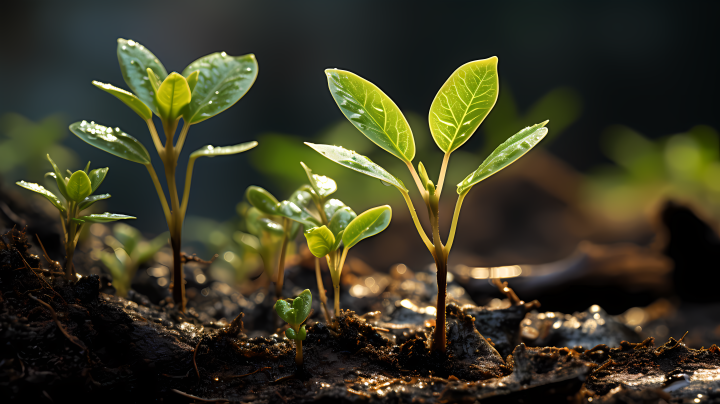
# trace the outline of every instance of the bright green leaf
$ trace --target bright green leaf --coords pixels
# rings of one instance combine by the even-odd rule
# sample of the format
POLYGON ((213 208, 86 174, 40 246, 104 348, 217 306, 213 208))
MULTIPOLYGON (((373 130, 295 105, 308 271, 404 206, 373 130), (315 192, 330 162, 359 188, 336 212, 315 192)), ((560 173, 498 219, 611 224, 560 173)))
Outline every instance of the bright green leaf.
POLYGON ((183 110, 191 101, 191 91, 186 79, 180 74, 173 72, 163 81, 157 92, 156 101, 158 109, 158 115, 162 118, 169 121, 174 121, 179 118, 183 110))
POLYGON ((305 321, 309 315, 311 310, 312 304, 312 296, 311 292, 307 289, 306 289, 298 295, 292 302, 292 306, 295 311, 295 319, 293 324, 299 324, 305 321))
POLYGON ((312 173, 312 170, 301 161, 301 165, 305 171, 308 177, 311 186, 317 195, 324 199, 325 198, 333 193, 337 190, 337 185, 335 181, 330 178, 326 176, 322 176, 312 173))
POLYGON ((196 71, 187 76, 187 81, 190 88, 191 92, 193 91, 198 81, 199 73, 199 71, 196 71))
POLYGON ((275 310, 281 319, 290 324, 294 322, 295 316, 295 310, 291 306, 286 300, 277 300, 274 306, 275 310))
POLYGON ((192 159, 204 156, 207 157, 211 157, 229 155, 240 153, 251 149, 257 146, 259 144, 255 141, 252 141, 236 145, 219 147, 207 145, 193 152, 190 156, 191 160, 192 159))
POLYGON ((262 212, 269 215, 276 215, 277 213, 279 202, 273 195, 263 188, 256 186, 249 186, 246 191, 246 198, 253 206, 262 212))
POLYGON ((339 246, 343 232, 346 228, 358 215, 349 207, 346 206, 339 209, 333 214, 331 219, 330 219, 328 227, 335 237, 335 243, 333 246, 333 250, 337 249, 339 246))
POLYGON ((230 56, 224 52, 210 54, 195 61, 183 70, 183 76, 187 77, 198 71, 197 83, 193 89, 192 100, 184 113, 184 120, 191 124, 198 123, 222 112, 234 104, 245 95, 256 79, 258 72, 258 66, 254 55, 250 54, 236 57, 230 56))
POLYGON ((154 101, 156 92, 153 88, 146 69, 151 68, 160 81, 166 80, 167 73, 164 67, 155 55, 142 45, 132 40, 127 40, 120 38, 118 42, 117 54, 123 77, 125 81, 135 95, 154 112, 158 113, 157 108, 154 101))
POLYGON ((92 184, 87 174, 83 170, 78 170, 71 176, 67 184, 67 189, 68 197, 72 200, 76 202, 81 202, 87 197, 92 194, 92 184))
POLYGON ((297 339, 297 336, 295 332, 292 328, 289 328, 285 330, 286 337, 289 339, 293 339, 293 340, 297 339))
POLYGON ((385 205, 370 209, 357 216, 346 228, 343 234, 343 243, 347 249, 352 247, 362 240, 375 235, 384 230, 389 225, 392 214, 391 206, 385 205))
POLYGON ((299 330, 297 338, 297 340, 305 340, 307 335, 307 331, 306 330, 305 325, 302 325, 299 330))
POLYGON ((138 114, 142 119, 147 120, 152 117, 152 110, 135 95, 123 89, 114 86, 110 84, 104 83, 97 81, 93 81, 92 84, 110 94, 116 97, 138 114))
POLYGON ((79 211, 85 210, 91 206, 95 203, 101 200, 109 199, 112 195, 105 193, 107 194, 92 195, 85 198, 79 205, 79 211))
POLYGON ((418 168, 419 176, 422 182, 426 189, 428 188, 428 184, 432 184, 432 182, 429 178, 426 170, 422 162, 420 162, 418 168))
POLYGON ((92 186, 92 192, 94 192, 100 185, 103 181, 109 169, 108 166, 104 168, 100 168, 90 171, 89 176, 92 186))
POLYGON ((24 188, 40 194, 50 201, 61 213, 65 213, 66 210, 59 198, 57 196, 40 185, 35 183, 30 183, 23 181, 19 181, 15 183, 24 188))
POLYGON ((313 228, 306 230, 304 234, 307 240, 309 249, 314 256, 321 258, 325 256, 332 251, 332 248, 335 243, 335 238, 331 231, 324 225, 322 226, 313 228))
POLYGON ((307 228, 315 227, 321 225, 318 221, 304 209, 298 207, 295 203, 288 201, 282 201, 277 206, 276 213, 274 214, 287 218, 304 225, 307 228))
POLYGON ((353 125, 357 128, 370 140, 385 150, 406 162, 411 162, 415 154, 415 144, 411 129, 403 114, 394 102, 374 84, 351 72, 334 69, 326 69, 326 74, 330 91, 340 109, 353 125))
POLYGON ((98 148, 116 156, 122 158, 145 165, 150 163, 150 157, 147 151, 143 145, 133 137, 122 131, 117 127, 114 129, 97 124, 93 122, 82 121, 71 124, 70 129, 74 134, 86 142, 98 148))
POLYGON ((376 178, 384 182, 392 185, 403 191, 407 191, 403 183, 397 178, 378 165, 373 162, 367 157, 341 147, 337 146, 314 144, 306 142, 304 143, 309 146, 327 158, 339 164, 372 177, 376 178))
POLYGON ((130 219, 136 219, 136 217, 120 214, 106 213, 99 214, 93 214, 85 216, 82 216, 77 219, 87 222, 96 223, 105 223, 119 220, 130 219))
POLYGON ((148 79, 151 85, 152 91, 153 89, 153 94, 157 94, 159 89, 162 84, 162 80, 160 80, 151 68, 147 68, 146 70, 148 79))
POLYGON ((325 213, 328 220, 332 219, 337 210, 347 206, 343 202, 337 199, 330 199, 323 205, 323 209, 325 213))
MULTIPOLYGON (((294 203, 296 206, 304 211, 309 205, 312 201, 312 194, 309 192, 315 192, 309 186, 304 185, 292 194, 288 201, 294 203), (309 191, 305 190, 306 188, 310 188, 309 191)), ((294 221, 293 222, 290 229, 290 237, 294 239, 300 226, 300 222, 294 221)), ((316 224, 309 227, 314 227, 320 224, 316 224)), ((314 217, 313 220, 317 220, 314 217)))
POLYGON ((461 195, 469 191, 474 185, 483 180, 498 172, 511 164, 521 157, 540 142, 547 135, 548 129, 544 126, 549 122, 546 121, 541 123, 525 128, 509 138, 492 152, 479 167, 479 168, 465 178, 458 186, 457 192, 461 195))
POLYGON ((476 130, 494 106, 498 96, 499 86, 497 70, 498 57, 492 57, 487 59, 470 62, 459 67, 448 79, 441 88, 432 103, 429 114, 429 122, 431 133, 438 147, 446 153, 450 153, 465 143, 476 130))
POLYGON ((245 218, 246 225, 249 232, 257 237, 262 237, 264 233, 277 237, 283 237, 284 231, 282 225, 266 217, 265 214, 255 207, 251 207, 246 213, 245 218))
POLYGON ((53 168, 54 172, 54 177, 56 181, 59 191, 66 199, 70 199, 67 194, 67 186, 66 181, 55 162, 51 158, 49 154, 47 154, 47 158, 51 164, 53 168))

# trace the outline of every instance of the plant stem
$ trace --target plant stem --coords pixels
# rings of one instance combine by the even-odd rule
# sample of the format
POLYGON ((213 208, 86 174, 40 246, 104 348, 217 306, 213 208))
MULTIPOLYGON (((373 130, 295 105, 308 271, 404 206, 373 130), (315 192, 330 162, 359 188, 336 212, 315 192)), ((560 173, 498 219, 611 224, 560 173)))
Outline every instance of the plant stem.
POLYGON ((431 219, 433 228, 433 239, 435 247, 435 251, 434 255, 437 272, 437 281, 438 289, 436 311, 436 324, 433 337, 432 348, 433 351, 445 353, 446 349, 446 312, 447 272, 447 256, 442 245, 439 232, 439 219, 437 215, 433 215, 431 219))
POLYGON ((145 120, 151 134, 152 139, 155 146, 161 159, 165 158, 164 157, 164 149, 162 144, 160 140, 155 126, 152 118, 145 120))
POLYGON ((188 166, 187 166, 185 183, 183 191, 182 203, 181 204, 181 209, 180 209, 183 221, 185 217, 188 204, 191 183, 194 166, 194 163, 197 157, 190 157, 188 161, 188 166))
POLYGON ((315 265, 317 282, 318 286, 318 290, 319 298, 321 302, 321 308, 323 312, 327 324, 330 324, 330 317, 327 306, 327 302, 326 293, 323 283, 321 273, 320 263, 319 258, 315 257, 315 265))
POLYGON ((401 192, 405 200, 412 217, 414 223, 419 234, 428 250, 432 253, 434 249, 433 245, 428 238, 418 219, 416 211, 413 204, 407 191, 401 190, 401 192))
POLYGON ((190 124, 184 121, 178 141, 175 147, 175 160, 177 160, 178 159, 186 139, 188 131, 189 131, 190 124))
MULTIPOLYGON (((303 364, 302 343, 302 340, 298 339, 294 341, 296 341, 296 353, 295 362, 298 367, 301 367, 303 364)), ((299 331, 295 331, 297 332, 295 333, 299 335, 299 331)))
POLYGON ((68 202, 67 223, 67 230, 65 244, 66 254, 65 275, 67 280, 71 281, 75 272, 74 270, 73 259, 75 247, 74 243, 76 230, 76 223, 71 220, 77 216, 77 215, 75 202, 68 202))
POLYGON ((450 153, 446 153, 443 159, 436 189, 436 193, 438 198, 440 197, 443 187, 450 155, 450 153))
POLYGON ((467 192, 458 196, 454 212, 450 231, 447 243, 445 247, 445 252, 448 256, 454 241, 455 236, 460 212, 464 199, 467 194, 467 192))
POLYGON ((340 287, 339 282, 337 283, 334 282, 333 286, 334 288, 334 306, 335 318, 338 318, 340 315, 340 287))
POLYGON ((420 179, 414 166, 410 162, 406 162, 406 164, 417 186, 420 193, 423 197, 424 199, 427 192, 424 185, 420 179))
POLYGON ((170 228, 171 238, 171 244, 173 251, 173 299, 177 308, 181 312, 185 312, 185 302, 184 297, 185 293, 184 276, 182 267, 181 252, 181 242, 183 218, 181 214, 180 203, 176 184, 175 175, 177 160, 172 142, 174 133, 177 126, 177 121, 170 123, 164 123, 164 127, 166 138, 164 164, 167 183, 171 201, 171 224, 170 228))
POLYGON ((290 224, 290 220, 284 217, 283 222, 283 229, 284 231, 279 260, 278 259, 278 264, 276 284, 276 297, 278 300, 281 299, 284 280, 285 261, 288 242, 288 235, 290 224))
POLYGON ((156 173, 151 163, 147 163, 149 164, 145 165, 150 175, 154 185, 162 206, 163 210, 169 229, 172 229, 172 224, 171 213, 163 190, 156 173))

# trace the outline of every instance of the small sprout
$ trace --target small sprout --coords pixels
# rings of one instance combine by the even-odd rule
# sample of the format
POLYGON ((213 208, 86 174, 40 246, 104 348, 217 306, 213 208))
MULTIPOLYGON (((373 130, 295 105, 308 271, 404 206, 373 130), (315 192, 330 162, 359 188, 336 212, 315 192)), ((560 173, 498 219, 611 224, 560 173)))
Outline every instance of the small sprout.
POLYGON ((65 275, 68 280, 74 279, 75 271, 72 261, 76 245, 85 223, 101 223, 125 219, 135 219, 135 217, 125 215, 106 213, 80 216, 81 212, 101 200, 108 199, 111 194, 91 195, 100 185, 108 172, 108 168, 102 168, 93 170, 88 173, 90 163, 88 162, 85 171, 80 170, 70 174, 69 178, 63 175, 48 153, 47 157, 53 168, 47 175, 54 178, 64 202, 53 193, 49 191, 39 184, 20 181, 15 184, 42 195, 52 203, 59 210, 64 233, 66 254, 65 275))
POLYGON ((310 291, 306 289, 295 299, 278 300, 274 307, 279 317, 288 323, 289 327, 285 332, 286 337, 296 341, 296 356, 295 360, 297 367, 303 366, 302 341, 306 339, 306 332, 305 325, 303 325, 310 313, 312 304, 312 295, 310 291))
POLYGON ((70 128, 73 133, 86 142, 113 155, 144 165, 149 173, 161 203, 170 234, 171 244, 173 251, 173 298, 180 312, 185 310, 184 287, 181 253, 183 224, 187 209, 192 175, 195 159, 203 156, 210 157, 240 153, 255 147, 258 142, 251 142, 225 147, 205 146, 190 155, 182 198, 178 194, 175 169, 190 127, 225 111, 245 95, 257 77, 258 67, 255 56, 251 54, 235 57, 218 52, 203 57, 190 64, 180 73, 173 72, 169 74, 156 56, 145 47, 132 40, 118 39, 117 55, 124 80, 132 92, 108 84, 92 81, 95 86, 116 97, 140 116, 146 123, 156 150, 165 168, 165 176, 170 196, 169 204, 151 161, 149 153, 139 141, 116 127, 108 127, 85 121, 73 123, 70 128), (165 138, 165 145, 161 141, 152 118, 153 113, 160 117, 165 138), (175 136, 181 117, 184 123, 176 142, 175 136))
MULTIPOLYGON (((431 134, 444 155, 437 184, 431 181, 423 164, 419 163, 417 171, 412 164, 415 153, 415 144, 411 129, 400 109, 385 93, 372 83, 351 72, 335 69, 326 70, 329 89, 339 108, 352 124, 370 140, 406 164, 426 205, 432 227, 432 241, 428 237, 420 223, 406 187, 399 179, 366 157, 338 146, 305 143, 327 158, 343 166, 381 180, 383 184, 395 186, 405 199, 417 230, 423 242, 434 258, 437 269, 438 294, 437 305, 437 323, 432 342, 432 350, 446 352, 445 308, 447 273, 447 261, 455 236, 461 205, 466 195, 472 187, 516 161, 541 141, 547 133, 546 121, 526 128, 509 138, 490 154, 480 166, 457 186, 458 197, 447 244, 443 245, 439 232, 439 203, 450 155, 470 138, 490 112, 498 97, 499 86, 496 56, 486 59, 469 62, 457 69, 441 88, 430 107, 429 122, 431 134), (380 124, 390 121, 392 125, 380 124)), ((309 234, 319 255, 327 245, 325 231, 317 230, 309 234)), ((351 224, 343 235, 343 243, 348 246, 347 238, 351 224)))

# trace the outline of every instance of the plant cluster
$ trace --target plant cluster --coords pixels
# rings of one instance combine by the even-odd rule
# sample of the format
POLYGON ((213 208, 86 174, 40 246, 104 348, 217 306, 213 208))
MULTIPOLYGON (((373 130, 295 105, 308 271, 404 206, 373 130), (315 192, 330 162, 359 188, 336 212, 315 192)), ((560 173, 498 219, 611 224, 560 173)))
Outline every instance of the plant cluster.
POLYGON ((274 306, 276 312, 284 321, 288 323, 289 328, 285 330, 286 337, 296 341, 296 357, 295 361, 297 366, 302 366, 303 362, 302 347, 302 341, 306 339, 306 332, 305 325, 302 325, 307 319, 311 312, 312 298, 311 292, 307 289, 302 292, 295 299, 277 300, 274 306))

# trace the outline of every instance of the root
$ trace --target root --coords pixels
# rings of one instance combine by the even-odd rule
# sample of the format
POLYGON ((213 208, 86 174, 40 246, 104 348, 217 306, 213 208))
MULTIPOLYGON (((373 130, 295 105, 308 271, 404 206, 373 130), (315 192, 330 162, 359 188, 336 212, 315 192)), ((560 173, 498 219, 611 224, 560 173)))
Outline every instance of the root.
POLYGON ((498 288, 500 292, 504 294, 508 298, 512 305, 520 305, 525 303, 524 301, 520 300, 513 290, 509 287, 507 282, 502 282, 502 280, 498 278, 491 279, 492 284, 498 288))
POLYGON ((92 362, 89 356, 89 350, 85 344, 78 338, 70 334, 60 322, 54 309, 50 305, 43 301, 35 297, 28 293, 28 296, 42 305, 49 310, 57 326, 66 338, 86 353, 87 358, 88 362, 92 362))

